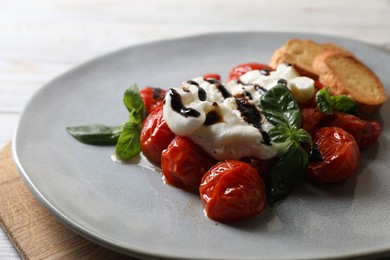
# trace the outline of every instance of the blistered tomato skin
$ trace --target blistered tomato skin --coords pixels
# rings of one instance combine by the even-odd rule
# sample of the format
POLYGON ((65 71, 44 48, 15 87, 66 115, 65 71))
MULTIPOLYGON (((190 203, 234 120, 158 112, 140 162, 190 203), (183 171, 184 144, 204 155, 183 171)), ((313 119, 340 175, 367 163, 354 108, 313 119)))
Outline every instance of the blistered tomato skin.
POLYGON ((322 127, 313 132, 312 137, 313 142, 321 154, 322 159, 314 162, 310 162, 306 174, 306 178, 311 181, 327 184, 343 183, 351 177, 358 167, 360 159, 360 150, 353 136, 341 128, 335 127, 322 127))
POLYGON ((169 144, 176 135, 171 131, 163 118, 163 107, 161 103, 159 106, 152 110, 150 114, 146 118, 143 123, 140 140, 141 144, 141 148, 143 153, 149 161, 159 165, 161 162, 161 154, 163 150, 167 148, 169 144))
POLYGON ((216 162, 216 161, 203 151, 201 147, 196 144, 186 137, 176 136, 162 153, 161 160, 162 173, 166 182, 171 185, 185 190, 191 192, 198 193, 202 177, 216 162))
POLYGON ((364 120, 356 116, 349 114, 341 113, 337 112, 328 118, 326 124, 330 126, 334 126, 339 127, 343 129, 352 135, 355 139, 360 149, 362 150, 366 149, 375 143, 379 137, 381 133, 381 126, 378 122, 372 121, 364 120))
POLYGON ((302 119, 301 124, 301 128, 309 132, 311 132, 318 128, 322 126, 324 122, 327 117, 328 116, 315 108, 302 108, 301 111, 301 115, 302 119))
POLYGON ((270 66, 266 64, 256 63, 244 63, 232 68, 230 71, 227 81, 238 79, 240 76, 250 71, 254 70, 258 70, 262 71, 266 74, 273 70, 270 66))
POLYGON ((140 90, 140 94, 145 106, 146 114, 148 114, 156 107, 162 104, 164 98, 166 93, 166 90, 161 89, 148 86, 140 90))
POLYGON ((214 166, 204 175, 199 189, 201 200, 204 205, 206 214, 209 218, 220 222, 224 222, 247 219, 260 213, 265 208, 266 204, 265 186, 258 172, 251 165, 240 161, 229 160, 219 163, 214 166))
POLYGON ((260 177, 262 180, 265 186, 270 185, 271 181, 271 171, 273 167, 277 162, 278 161, 278 157, 272 157, 274 158, 267 159, 247 158, 242 158, 244 159, 240 160, 248 163, 257 170, 257 171, 260 175, 260 177))

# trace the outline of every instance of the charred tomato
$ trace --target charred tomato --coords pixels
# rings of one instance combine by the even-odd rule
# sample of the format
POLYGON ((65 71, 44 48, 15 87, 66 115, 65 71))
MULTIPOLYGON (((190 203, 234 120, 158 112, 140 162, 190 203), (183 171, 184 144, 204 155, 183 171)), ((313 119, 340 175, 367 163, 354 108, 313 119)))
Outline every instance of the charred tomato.
POLYGON ((192 192, 198 192, 202 177, 216 162, 216 161, 203 151, 201 147, 188 138, 180 136, 176 136, 170 143, 168 147, 162 152, 161 161, 162 173, 167 183, 179 188, 192 192))
POLYGON ((163 117, 163 105, 161 104, 154 109, 150 113, 146 118, 143 123, 140 139, 142 152, 150 161, 156 164, 161 164, 161 154, 164 149, 166 149, 169 144, 175 136, 166 123, 163 117))
POLYGON ((266 207, 266 196, 264 184, 257 171, 250 164, 240 161, 230 160, 219 163, 212 167, 203 177, 199 190, 201 199, 204 205, 207 216, 214 220, 222 222, 246 219, 258 214, 266 207))
POLYGON ((159 88, 152 87, 148 86, 140 90, 140 94, 145 106, 146 114, 149 114, 153 109, 161 104, 162 104, 164 98, 166 93, 166 90, 159 88))
POLYGON ((306 178, 310 181, 329 184, 334 183, 343 183, 353 175, 359 165, 360 155, 360 150, 353 136, 341 128, 337 127, 323 127, 316 130, 312 133, 312 137, 313 143, 320 154, 320 157, 316 156, 316 160, 311 161, 306 172, 306 178))

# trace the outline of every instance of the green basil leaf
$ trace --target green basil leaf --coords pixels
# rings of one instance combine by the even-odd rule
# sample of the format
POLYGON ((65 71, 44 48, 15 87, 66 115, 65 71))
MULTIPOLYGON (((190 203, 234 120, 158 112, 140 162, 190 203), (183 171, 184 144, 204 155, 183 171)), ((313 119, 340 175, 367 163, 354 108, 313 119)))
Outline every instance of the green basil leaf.
POLYGON ((119 139, 116 145, 116 155, 117 155, 119 159, 126 160, 130 159, 134 157, 140 153, 141 149, 140 138, 141 130, 142 128, 140 124, 132 122, 127 122, 124 126, 122 131, 119 137, 119 139))
POLYGON ((125 91, 123 101, 130 114, 130 121, 133 122, 142 122, 146 116, 146 112, 144 104, 138 88, 137 84, 133 84, 125 91))
POLYGON ((67 132, 79 141, 86 144, 101 145, 115 145, 117 142, 123 126, 108 126, 100 124, 92 124, 88 125, 69 127, 66 128, 67 132))
POLYGON ((330 98, 331 97, 329 91, 326 89, 322 89, 318 91, 316 95, 316 101, 321 112, 327 115, 329 115, 333 114, 333 110, 330 98))
POLYGON ((67 131, 74 137, 81 142, 89 144, 106 145, 116 145, 116 153, 119 158, 125 160, 132 158, 140 153, 141 149, 140 138, 142 127, 142 123, 146 115, 145 106, 139 91, 137 85, 133 84, 125 91, 123 101, 129 112, 129 121, 122 126, 116 127, 107 126, 99 124, 73 127, 66 127, 67 131))
POLYGON ((328 115, 332 115, 334 110, 342 112, 351 114, 355 114, 356 112, 357 106, 356 102, 352 100, 352 99, 345 95, 340 95, 332 96, 329 91, 330 90, 324 89, 322 89, 316 93, 316 101, 321 112, 328 115))
POLYGON ((287 124, 285 123, 281 123, 271 128, 268 132, 268 134, 271 140, 271 142, 276 143, 281 143, 289 141, 291 136, 291 131, 287 124))
POLYGON ((300 112, 299 107, 292 94, 290 90, 283 84, 278 84, 263 95, 260 101, 260 105, 263 113, 266 118, 271 124, 276 125, 283 123, 287 124, 291 127, 295 127, 299 128, 301 124, 301 116, 300 112))
POLYGON ((286 198, 293 190, 297 183, 302 180, 308 164, 308 155, 301 145, 302 142, 312 144, 311 135, 303 129, 300 128, 301 124, 301 116, 300 109, 291 92, 284 84, 276 86, 263 95, 260 101, 260 106, 264 115, 268 121, 275 126, 267 131, 272 143, 280 143, 289 142, 288 148, 281 156, 278 161, 271 170, 271 181, 267 188, 267 197, 269 205, 274 205, 286 198))
POLYGON ((355 101, 352 100, 352 99, 345 95, 339 95, 337 96, 331 96, 330 98, 330 102, 333 108, 338 111, 351 114, 356 114, 357 105, 355 101))
POLYGON ((116 154, 119 159, 126 160, 133 158, 141 152, 140 136, 142 128, 142 123, 146 115, 145 106, 139 92, 137 85, 134 84, 125 91, 123 100, 125 105, 129 112, 129 120, 124 126, 116 146, 116 154))
POLYGON ((308 164, 308 156, 305 150, 299 145, 292 143, 286 151, 279 159, 275 166, 271 169, 271 184, 270 184, 267 192, 268 194, 267 198, 269 205, 273 206, 277 204, 291 194, 297 184, 302 181, 308 164))
POLYGON ((303 143, 307 143, 311 145, 312 143, 311 135, 305 130, 302 128, 301 127, 294 135, 295 137, 297 142, 303 143))

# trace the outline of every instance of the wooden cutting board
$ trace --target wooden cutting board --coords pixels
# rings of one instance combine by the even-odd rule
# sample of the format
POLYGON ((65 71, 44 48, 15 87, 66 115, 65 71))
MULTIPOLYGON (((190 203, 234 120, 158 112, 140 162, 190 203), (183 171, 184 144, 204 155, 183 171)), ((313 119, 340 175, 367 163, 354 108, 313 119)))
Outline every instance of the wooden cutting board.
POLYGON ((0 224, 20 254, 25 259, 133 259, 104 248, 93 243, 81 237, 63 225, 57 220, 39 203, 28 189, 19 174, 13 162, 11 152, 11 144, 9 143, 0 153, 0 224))

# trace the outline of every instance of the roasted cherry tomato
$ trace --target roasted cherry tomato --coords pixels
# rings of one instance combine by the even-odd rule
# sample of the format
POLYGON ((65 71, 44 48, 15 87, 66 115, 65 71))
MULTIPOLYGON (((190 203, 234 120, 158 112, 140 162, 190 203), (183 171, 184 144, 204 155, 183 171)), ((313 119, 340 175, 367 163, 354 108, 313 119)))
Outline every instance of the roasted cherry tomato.
POLYGON ((237 79, 242 75, 250 71, 255 70, 259 70, 266 75, 268 75, 270 71, 274 70, 269 66, 267 64, 255 63, 244 63, 232 68, 230 71, 227 81, 237 79))
POLYGON ((161 104, 151 111, 151 112, 146 118, 143 123, 140 139, 142 152, 150 161, 156 164, 161 164, 161 155, 162 151, 166 148, 175 136, 175 135, 170 129, 163 118, 163 105, 161 104))
POLYGON ((302 108, 301 111, 301 128, 302 128, 307 131, 310 132, 322 126, 324 122, 327 117, 328 116, 315 108, 302 108))
POLYGON ((140 90, 140 94, 145 106, 146 112, 146 114, 149 114, 153 109, 161 104, 162 104, 163 100, 165 96, 166 90, 161 89, 148 86, 140 90))
POLYGON ((263 182, 255 168, 244 162, 232 160, 218 163, 214 166, 204 175, 199 189, 201 199, 204 205, 207 216, 212 219, 221 222, 246 219, 258 214, 266 207, 265 187, 263 182))
POLYGON ((315 161, 310 161, 306 174, 307 179, 313 181, 323 183, 342 183, 351 177, 356 170, 358 166, 360 158, 360 153, 359 148, 353 136, 344 130, 337 127, 325 127, 317 129, 313 132, 312 137, 313 142, 320 154, 320 158, 317 157, 315 161))
POLYGON ((328 117, 325 123, 328 126, 334 126, 339 127, 343 129, 352 135, 355 139, 360 149, 365 149, 369 147, 376 142, 380 135, 381 131, 381 126, 378 122, 372 121, 364 120, 354 115, 336 112, 332 116, 328 117))
POLYGON ((162 153, 161 160, 162 173, 167 183, 179 188, 192 192, 198 192, 202 177, 216 162, 216 161, 202 150, 202 148, 186 137, 176 136, 162 153))
POLYGON ((207 74, 203 75, 203 78, 208 79, 212 79, 221 80, 221 76, 218 74, 212 73, 207 74))
POLYGON ((240 160, 248 163, 257 170, 266 187, 271 184, 271 171, 274 165, 277 163, 278 159, 277 157, 275 157, 268 159, 248 158, 243 158, 240 160))

